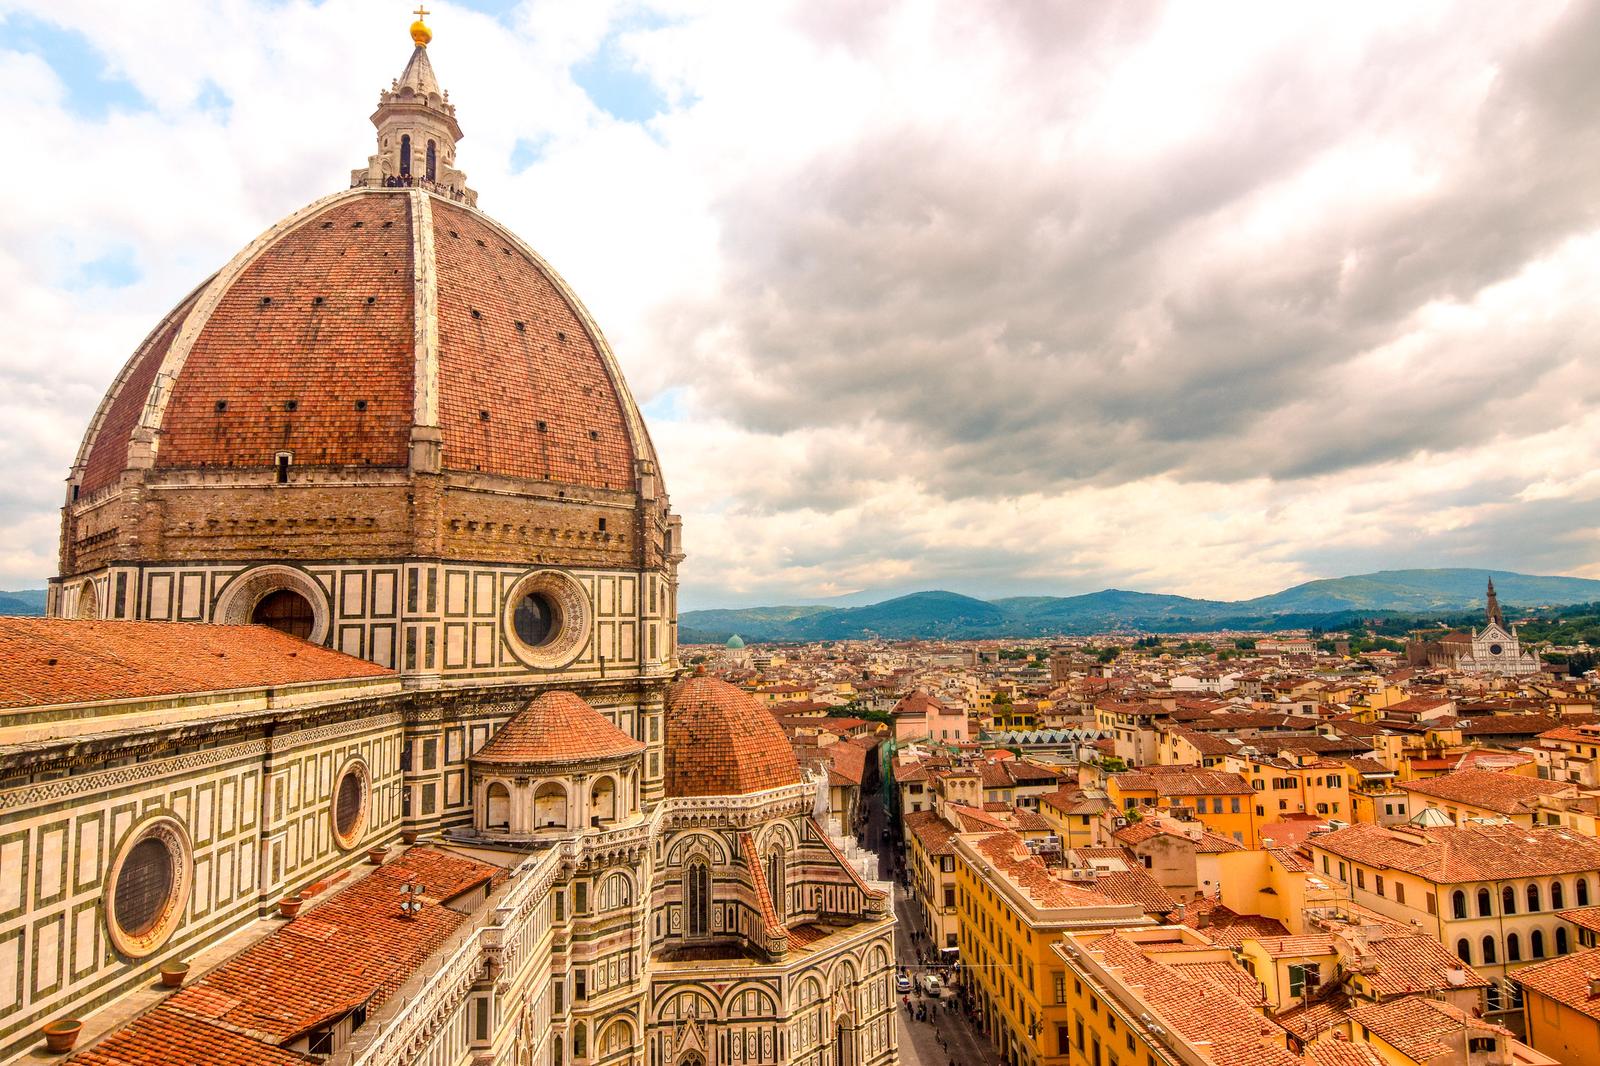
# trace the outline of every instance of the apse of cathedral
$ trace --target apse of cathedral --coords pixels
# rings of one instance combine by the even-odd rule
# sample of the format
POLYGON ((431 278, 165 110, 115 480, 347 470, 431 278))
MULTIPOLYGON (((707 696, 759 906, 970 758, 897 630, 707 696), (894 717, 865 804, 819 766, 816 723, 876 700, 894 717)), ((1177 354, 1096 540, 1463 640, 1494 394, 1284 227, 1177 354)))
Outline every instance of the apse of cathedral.
POLYGON ((455 157, 463 128, 429 61, 430 28, 417 21, 409 63, 378 99, 376 149, 349 185, 274 224, 161 318, 109 386, 71 468, 48 618, 0 622, 0 1061, 42 1058, 45 1031, 78 1064, 687 1064, 808 1063, 848 1066, 895 1062, 890 901, 830 833, 826 785, 804 776, 778 724, 738 688, 680 671, 674 630, 681 538, 647 429, 600 329, 549 263, 479 208, 455 157))

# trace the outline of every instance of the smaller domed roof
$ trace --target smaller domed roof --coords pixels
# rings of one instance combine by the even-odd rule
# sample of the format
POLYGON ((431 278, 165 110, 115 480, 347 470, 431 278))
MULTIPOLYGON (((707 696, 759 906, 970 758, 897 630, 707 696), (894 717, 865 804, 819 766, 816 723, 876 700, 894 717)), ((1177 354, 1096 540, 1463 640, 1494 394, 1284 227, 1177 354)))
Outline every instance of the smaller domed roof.
POLYGON ((570 691, 550 691, 540 695, 507 721, 489 742, 471 758, 476 763, 524 766, 583 763, 634 755, 645 751, 645 745, 626 734, 578 696, 570 691))
POLYGON ((803 776, 789 741, 774 718, 747 693, 723 681, 697 674, 674 685, 668 694, 666 714, 666 794, 673 797, 742 795, 799 783, 803 776))
POLYGON ((727 641, 725 646, 729 649, 741 649, 745 647, 745 641, 737 634, 733 634, 727 641))

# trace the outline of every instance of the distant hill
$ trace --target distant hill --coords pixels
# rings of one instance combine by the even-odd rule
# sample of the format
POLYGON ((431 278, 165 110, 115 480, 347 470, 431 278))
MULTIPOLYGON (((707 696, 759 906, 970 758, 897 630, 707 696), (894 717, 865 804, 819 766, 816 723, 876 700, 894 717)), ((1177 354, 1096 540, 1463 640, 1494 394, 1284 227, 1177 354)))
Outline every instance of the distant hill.
POLYGON ((868 638, 923 639, 1019 638, 1117 631, 1178 632, 1207 629, 1259 630, 1320 625, 1327 628, 1349 625, 1362 618, 1397 613, 1428 615, 1483 607, 1486 581, 1492 576, 1503 604, 1525 607, 1556 606, 1600 600, 1600 581, 1469 569, 1387 571, 1304 583, 1268 596, 1240 601, 1219 601, 1111 589, 1072 597, 1012 597, 988 601, 943 591, 920 592, 861 607, 767 607, 742 610, 688 611, 679 616, 680 639, 687 643, 721 642, 736 632, 748 641, 809 641, 868 638))
POLYGON ((46 589, 0 592, 0 615, 40 616, 44 615, 46 600, 46 589))

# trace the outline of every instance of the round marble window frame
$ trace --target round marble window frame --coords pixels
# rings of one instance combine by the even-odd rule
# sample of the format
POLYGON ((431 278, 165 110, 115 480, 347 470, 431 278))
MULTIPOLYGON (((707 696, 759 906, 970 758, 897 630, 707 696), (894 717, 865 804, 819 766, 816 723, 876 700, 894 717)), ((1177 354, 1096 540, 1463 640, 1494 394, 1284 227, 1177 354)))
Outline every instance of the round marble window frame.
POLYGON ((335 777, 329 801, 330 836, 336 847, 348 852, 356 849, 367 832, 371 822, 374 796, 370 768, 365 759, 359 756, 351 756, 341 767, 335 777), (338 808, 340 792, 345 779, 354 774, 361 783, 361 802, 356 823, 348 834, 340 834, 338 822, 338 808))
POLYGON ((593 626, 593 608, 586 590, 575 578, 561 571, 542 569, 524 574, 510 586, 505 600, 501 621, 505 642, 519 661, 534 669, 560 669, 575 660, 587 643, 593 626), (537 646, 525 644, 516 633, 515 612, 522 599, 531 594, 541 594, 547 599, 555 614, 550 637, 537 646))
POLYGON ((181 925, 192 894, 194 882, 194 866, 192 842, 182 822, 171 814, 155 814, 137 823, 127 834, 112 860, 102 896, 102 906, 108 935, 114 948, 126 958, 141 959, 157 952, 181 925), (153 837, 166 846, 173 862, 173 880, 172 889, 157 921, 144 934, 135 934, 123 929, 117 922, 115 904, 118 885, 128 859, 138 845, 153 837))

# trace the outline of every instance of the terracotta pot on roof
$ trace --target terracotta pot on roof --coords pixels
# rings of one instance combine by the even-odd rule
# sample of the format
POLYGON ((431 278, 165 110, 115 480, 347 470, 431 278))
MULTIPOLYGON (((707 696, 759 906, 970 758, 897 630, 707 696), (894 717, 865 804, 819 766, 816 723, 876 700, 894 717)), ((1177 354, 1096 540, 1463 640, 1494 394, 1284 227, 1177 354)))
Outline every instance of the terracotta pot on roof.
POLYGON ((167 962, 160 967, 161 980, 163 987, 174 988, 180 988, 186 979, 190 970, 190 964, 186 962, 167 962))
POLYGON ((280 917, 293 919, 297 914, 305 902, 302 898, 297 895, 281 898, 278 903, 280 917))
POLYGON ((387 845, 380 845, 368 849, 368 859, 371 864, 377 866, 382 865, 389 849, 387 845))
POLYGON ((82 1022, 74 1017, 49 1022, 42 1029, 48 1051, 59 1053, 70 1051, 74 1048, 81 1034, 82 1022))

